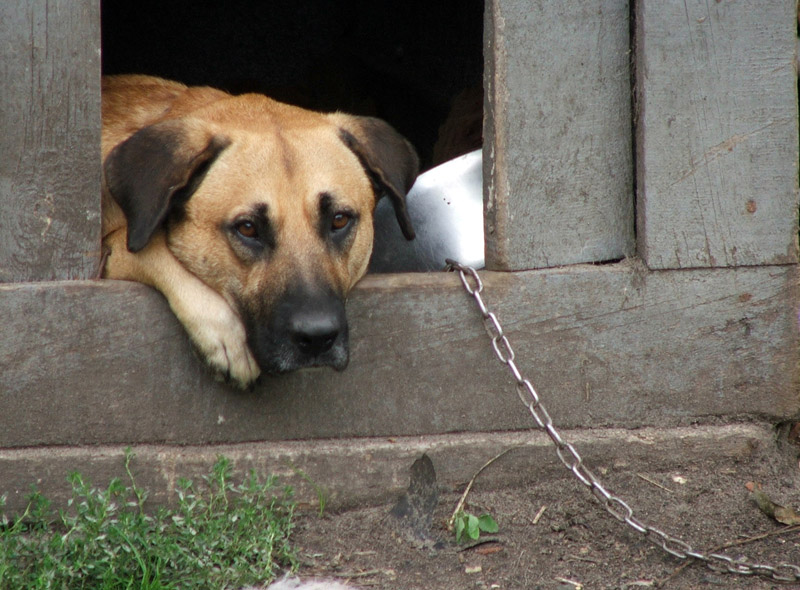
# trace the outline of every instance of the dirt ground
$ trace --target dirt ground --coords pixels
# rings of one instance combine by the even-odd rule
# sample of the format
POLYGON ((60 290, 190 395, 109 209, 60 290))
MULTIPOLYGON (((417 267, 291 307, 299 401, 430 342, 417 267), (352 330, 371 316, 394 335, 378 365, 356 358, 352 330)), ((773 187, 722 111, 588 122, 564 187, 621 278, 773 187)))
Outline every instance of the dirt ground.
MULTIPOLYGON (((440 490, 427 539, 421 539, 405 521, 390 514, 393 505, 375 506, 322 515, 310 510, 300 512, 293 537, 301 562, 300 576, 334 578, 358 587, 392 590, 515 589, 565 590, 663 588, 675 589, 718 588, 747 589, 800 588, 800 582, 784 585, 758 577, 717 573, 697 562, 682 568, 682 561, 667 554, 607 514, 586 489, 565 470, 563 479, 536 482, 536 468, 532 466, 528 485, 491 491, 481 484, 480 476, 468 497, 467 510, 477 515, 488 511, 499 523, 499 533, 480 537, 488 541, 470 548, 456 544, 444 526, 464 489, 440 490)), ((800 565, 800 529, 789 529, 760 511, 744 484, 756 480, 774 502, 797 508, 800 504, 800 471, 797 460, 799 448, 785 443, 780 451, 773 449, 746 462, 708 468, 688 467, 680 472, 660 472, 643 470, 596 473, 610 491, 628 501, 638 518, 684 540, 706 552, 731 541, 739 543, 720 552, 766 564, 788 562, 800 565), (769 535, 757 541, 752 537, 769 535)))

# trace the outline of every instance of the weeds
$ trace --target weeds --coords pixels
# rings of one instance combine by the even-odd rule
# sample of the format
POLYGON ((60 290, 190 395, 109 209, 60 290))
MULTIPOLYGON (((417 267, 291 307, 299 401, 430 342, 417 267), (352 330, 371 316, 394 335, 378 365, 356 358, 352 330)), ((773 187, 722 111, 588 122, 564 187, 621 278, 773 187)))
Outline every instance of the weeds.
POLYGON ((487 514, 477 517, 465 510, 466 501, 470 491, 478 476, 487 468, 506 454, 517 447, 511 447, 505 449, 485 463, 473 476, 468 483, 453 512, 447 523, 447 529, 455 534, 456 542, 471 540, 477 541, 482 531, 493 534, 498 532, 499 528, 497 523, 491 515, 487 514))
POLYGON ((460 511, 454 520, 454 530, 457 543, 458 542, 470 540, 475 541, 479 540, 481 532, 484 532, 492 534, 497 533, 499 529, 498 525, 492 516, 488 514, 483 514, 479 518, 468 512, 460 511))
POLYGON ((323 486, 317 483, 305 472, 291 463, 288 463, 288 465, 298 477, 302 478, 305 481, 311 486, 317 496, 318 504, 318 515, 322 518, 329 498, 329 491, 323 486))
MULTIPOLYGON (((137 486, 131 470, 132 452, 125 450, 126 484, 117 477, 104 489, 96 489, 78 473, 71 474, 72 497, 66 510, 53 511, 48 500, 34 490, 23 514, 12 518, 3 513, 0 517, 0 589, 136 590, 229 589, 271 580, 280 566, 295 567, 296 561, 288 542, 294 508, 290 489, 285 488, 276 495, 276 481, 271 477, 262 483, 253 471, 236 486, 232 481, 230 460, 219 458, 201 487, 186 479, 181 480, 177 492, 178 500, 176 508, 161 508, 151 515, 145 511, 146 492, 137 486)), ((0 512, 6 502, 0 497, 0 512)))

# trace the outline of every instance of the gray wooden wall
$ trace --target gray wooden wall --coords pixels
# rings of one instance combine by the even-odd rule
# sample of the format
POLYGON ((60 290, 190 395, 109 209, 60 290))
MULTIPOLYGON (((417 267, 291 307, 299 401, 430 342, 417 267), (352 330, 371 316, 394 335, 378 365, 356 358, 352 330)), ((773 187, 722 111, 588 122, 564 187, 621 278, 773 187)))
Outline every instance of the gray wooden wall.
POLYGON ((492 0, 487 13, 486 43, 487 137, 485 173, 486 249, 488 267, 500 270, 519 270, 617 259, 633 254, 635 201, 637 254, 652 269, 740 266, 797 263, 797 93, 795 63, 796 5, 790 0, 764 0, 744 3, 728 2, 638 0, 633 7, 635 31, 632 55, 628 1, 592 0, 585 2, 527 2, 516 0, 492 0), (635 142, 632 136, 631 103, 635 103, 635 142))
POLYGON ((521 270, 587 262, 617 260, 633 254, 633 154, 632 145, 629 10, 626 0, 596 0, 567 2, 487 1, 485 68, 486 105, 485 184, 485 226, 487 267, 498 270, 521 270))
POLYGON ((797 263, 797 176, 798 156, 796 46, 796 5, 792 1, 758 0, 747 2, 664 2, 649 0, 636 3, 636 88, 639 106, 636 148, 637 174, 637 233, 638 253, 650 268, 727 267, 797 263))
MULTIPOLYGON (((798 122, 795 62, 795 1, 748 2, 576 1, 486 0, 486 180, 486 292, 517 350, 519 366, 533 379, 559 426, 678 426, 704 421, 748 418, 776 422, 798 415, 798 122)), ((353 344, 351 366, 343 373, 311 371, 265 380, 255 392, 239 393, 213 381, 200 365, 161 296, 143 285, 88 280, 95 268, 99 236, 99 5, 95 2, 39 1, 0 4, 2 111, 0 121, 0 363, 0 447, 20 450, 10 460, 0 458, 0 482, 18 472, 44 446, 167 442, 171 444, 434 434, 524 429, 532 425, 492 354, 475 312, 452 274, 368 276, 349 302, 353 344)))
POLYGON ((0 264, 0 282, 83 279, 93 276, 97 266, 100 238, 100 20, 98 2, 63 0, 31 0, 0 2, 0 86, 2 93, 0 104, 0 264))

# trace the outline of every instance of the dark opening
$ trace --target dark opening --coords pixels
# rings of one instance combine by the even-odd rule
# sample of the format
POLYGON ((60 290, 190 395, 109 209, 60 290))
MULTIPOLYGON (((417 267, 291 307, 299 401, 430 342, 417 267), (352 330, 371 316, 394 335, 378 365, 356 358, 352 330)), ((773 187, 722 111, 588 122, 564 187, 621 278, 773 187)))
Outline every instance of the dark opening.
POLYGON ((325 0, 304 0, 200 2, 193 0, 142 0, 134 2, 102 1, 103 74, 136 73, 155 75, 194 85, 210 85, 235 93, 255 91, 310 109, 377 116, 390 122, 416 146, 425 168, 480 147, 482 114, 483 28, 483 0, 395 0, 391 1, 325 0))

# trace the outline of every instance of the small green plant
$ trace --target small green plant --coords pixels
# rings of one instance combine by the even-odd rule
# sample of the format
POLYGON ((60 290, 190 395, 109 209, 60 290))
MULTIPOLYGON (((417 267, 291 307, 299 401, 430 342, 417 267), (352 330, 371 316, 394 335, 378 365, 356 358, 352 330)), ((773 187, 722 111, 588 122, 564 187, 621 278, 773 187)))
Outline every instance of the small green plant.
POLYGON ((498 532, 498 525, 491 515, 487 514, 477 517, 469 513, 464 509, 470 491, 477 477, 487 468, 517 446, 505 449, 486 462, 472 477, 468 483, 447 523, 447 529, 455 533, 456 541, 461 542, 462 538, 477 541, 482 531, 493 534, 498 532))
POLYGON ((322 518, 330 495, 328 489, 321 485, 316 483, 307 473, 289 461, 287 464, 294 472, 298 476, 311 486, 317 496, 318 504, 318 515, 322 518))
POLYGON ((5 497, 0 499, 0 589, 137 590, 226 589, 270 581, 280 566, 295 567, 296 561, 288 541, 291 530, 294 506, 289 487, 277 495, 274 477, 262 482, 253 471, 239 484, 233 484, 231 462, 220 456, 201 487, 186 479, 179 480, 176 508, 161 508, 151 514, 145 511, 146 492, 137 486, 131 470, 132 452, 125 450, 125 470, 129 484, 114 478, 106 489, 96 489, 78 473, 71 474, 72 496, 67 509, 54 513, 48 500, 34 490, 23 514, 11 518, 3 512, 5 497))
POLYGON ((492 516, 488 514, 484 514, 478 517, 468 512, 461 510, 456 515, 454 521, 454 529, 456 542, 460 542, 470 540, 475 541, 479 540, 481 532, 492 534, 497 533, 499 529, 498 525, 492 516))

